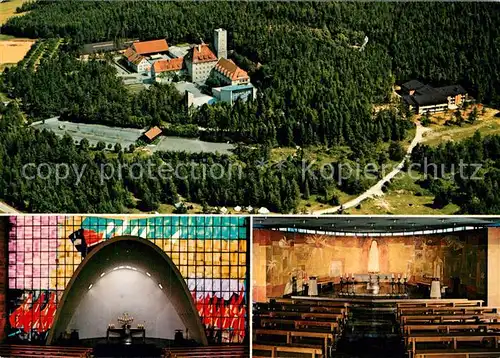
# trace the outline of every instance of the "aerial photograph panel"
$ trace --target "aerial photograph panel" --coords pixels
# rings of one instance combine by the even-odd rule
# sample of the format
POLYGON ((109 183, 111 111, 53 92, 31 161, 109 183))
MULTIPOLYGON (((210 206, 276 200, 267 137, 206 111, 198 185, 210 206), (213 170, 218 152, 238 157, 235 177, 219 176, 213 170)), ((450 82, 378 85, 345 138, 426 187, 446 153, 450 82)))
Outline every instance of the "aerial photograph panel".
POLYGON ((419 215, 492 214, 499 213, 500 97, 500 11, 497 3, 200 2, 121 2, 5 0, 0 3, 0 212, 104 213, 325 214, 412 214, 419 215))

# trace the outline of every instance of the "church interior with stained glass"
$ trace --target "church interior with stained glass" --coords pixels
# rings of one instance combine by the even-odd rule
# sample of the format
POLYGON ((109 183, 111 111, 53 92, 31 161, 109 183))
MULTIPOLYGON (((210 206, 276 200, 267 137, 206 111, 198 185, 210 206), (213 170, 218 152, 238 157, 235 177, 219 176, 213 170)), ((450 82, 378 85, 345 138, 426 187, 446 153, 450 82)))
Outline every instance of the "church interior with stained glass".
POLYGON ((2 265, 0 288, 0 337, 3 343, 0 347, 0 356, 27 357, 37 356, 54 357, 173 357, 189 356, 221 357, 230 352, 233 357, 249 357, 249 323, 248 298, 249 286, 248 253, 250 233, 248 217, 234 216, 184 216, 18 215, 0 217, 0 261, 2 265))

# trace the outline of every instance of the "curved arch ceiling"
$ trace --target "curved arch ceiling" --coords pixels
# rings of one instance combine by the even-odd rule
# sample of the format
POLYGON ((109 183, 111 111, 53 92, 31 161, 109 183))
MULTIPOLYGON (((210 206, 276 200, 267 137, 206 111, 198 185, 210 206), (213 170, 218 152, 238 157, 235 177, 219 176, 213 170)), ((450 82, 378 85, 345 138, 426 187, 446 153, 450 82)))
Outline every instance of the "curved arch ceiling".
POLYGON ((53 340, 66 330, 74 313, 91 285, 98 281, 102 273, 121 265, 129 265, 149 273, 152 279, 156 281, 172 304, 183 323, 188 330, 190 338, 204 345, 208 344, 204 330, 191 295, 185 282, 177 268, 170 258, 159 248, 148 240, 136 237, 124 236, 115 238, 105 241, 94 248, 77 269, 65 290, 55 316, 53 326, 50 332, 47 343, 51 344, 53 340))

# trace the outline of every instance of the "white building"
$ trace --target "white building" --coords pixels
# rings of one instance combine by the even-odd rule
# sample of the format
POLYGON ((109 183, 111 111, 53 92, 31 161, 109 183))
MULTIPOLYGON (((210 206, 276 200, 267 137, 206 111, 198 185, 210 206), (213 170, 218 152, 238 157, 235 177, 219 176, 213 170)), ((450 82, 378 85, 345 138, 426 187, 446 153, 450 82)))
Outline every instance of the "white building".
POLYGON ((216 65, 218 60, 214 53, 212 52, 207 44, 203 44, 195 46, 191 49, 185 59, 187 69, 192 81, 197 83, 206 81, 210 75, 212 70, 216 65))
POLYGON ((214 68, 213 74, 217 78, 222 82, 227 85, 239 85, 246 84, 250 83, 250 79, 247 72, 238 67, 234 62, 225 58, 220 58, 214 68))
POLYGON ((137 54, 131 47, 124 52, 125 59, 126 58, 129 65, 134 71, 138 73, 149 72, 151 69, 151 64, 144 56, 137 54))
POLYGON ((153 66, 151 68, 151 73, 152 77, 156 82, 163 83, 167 83, 171 82, 173 77, 176 75, 181 75, 183 66, 183 58, 176 58, 172 59, 162 59, 154 62, 153 66))
POLYGON ((221 28, 214 30, 214 46, 216 53, 218 59, 222 58, 226 58, 228 57, 227 46, 227 31, 221 28))
POLYGON ((257 97, 257 90, 251 83, 244 85, 232 85, 221 87, 216 88, 212 88, 212 93, 215 98, 219 101, 227 103, 232 106, 238 99, 245 102, 255 100, 257 97))

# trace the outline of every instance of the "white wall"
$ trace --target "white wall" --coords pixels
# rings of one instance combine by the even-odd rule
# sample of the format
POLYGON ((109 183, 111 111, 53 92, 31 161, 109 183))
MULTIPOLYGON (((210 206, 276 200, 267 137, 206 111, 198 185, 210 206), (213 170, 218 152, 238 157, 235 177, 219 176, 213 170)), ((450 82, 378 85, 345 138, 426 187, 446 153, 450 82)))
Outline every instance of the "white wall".
POLYGON ((145 327, 147 337, 155 338, 174 339, 174 329, 181 329, 185 332, 185 327, 168 298, 155 281, 141 272, 124 269, 109 272, 93 284, 92 288, 87 291, 74 314, 67 330, 79 329, 79 335, 80 339, 100 337, 105 337, 108 324, 113 323, 118 327, 117 317, 125 312, 134 317, 132 327, 142 323, 145 327))

